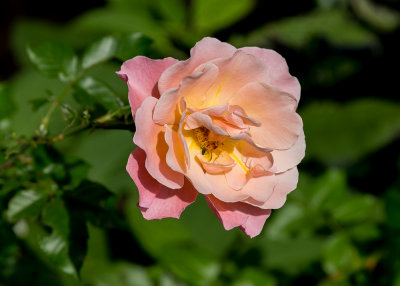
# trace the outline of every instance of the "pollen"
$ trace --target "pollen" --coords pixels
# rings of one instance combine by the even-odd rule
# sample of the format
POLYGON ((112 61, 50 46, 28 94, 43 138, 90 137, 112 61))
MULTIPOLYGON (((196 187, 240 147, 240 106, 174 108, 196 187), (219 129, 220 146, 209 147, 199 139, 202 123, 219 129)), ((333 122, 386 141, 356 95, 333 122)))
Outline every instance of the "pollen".
POLYGON ((200 128, 193 129, 194 135, 195 138, 201 150, 202 155, 208 156, 210 161, 212 160, 212 154, 215 153, 219 153, 219 147, 223 145, 224 145, 224 143, 220 141, 214 140, 210 140, 210 130, 204 127, 198 127, 200 128))

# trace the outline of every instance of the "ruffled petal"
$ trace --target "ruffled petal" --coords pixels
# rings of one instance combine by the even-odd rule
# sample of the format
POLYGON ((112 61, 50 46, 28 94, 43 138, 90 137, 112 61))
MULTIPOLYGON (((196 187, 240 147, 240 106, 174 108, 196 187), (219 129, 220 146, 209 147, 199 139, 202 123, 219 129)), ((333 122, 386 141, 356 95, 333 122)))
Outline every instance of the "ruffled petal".
POLYGON ((127 82, 129 93, 129 100, 133 116, 135 116, 136 111, 140 106, 146 97, 151 96, 158 98, 160 97, 157 84, 160 76, 165 69, 177 62, 177 60, 171 57, 160 60, 153 60, 143 56, 138 56, 130 60, 124 62, 120 71, 116 72, 120 78, 127 82))
POLYGON ((268 78, 265 83, 276 87, 285 92, 291 94, 299 102, 301 88, 299 82, 296 77, 291 76, 285 59, 275 51, 268 49, 264 49, 256 47, 245 47, 238 49, 243 51, 256 57, 256 58, 264 63, 268 70, 268 78))
POLYGON ((207 65, 204 70, 204 71, 186 76, 180 81, 179 87, 172 88, 163 93, 156 105, 154 110, 153 119, 157 124, 175 124, 179 121, 180 115, 179 105, 182 98, 184 98, 188 106, 194 106, 198 107, 202 106, 205 99, 205 95, 207 91, 213 83, 218 73, 218 68, 214 65, 207 65))
POLYGON ((274 162, 274 171, 278 173, 283 172, 298 165, 304 157, 306 148, 304 131, 302 130, 295 144, 290 148, 286 150, 275 150, 271 152, 274 162))
POLYGON ((277 209, 283 206, 286 200, 288 194, 295 189, 296 189, 298 181, 298 177, 299 173, 296 167, 279 174, 276 174, 277 182, 272 194, 268 200, 264 201, 260 201, 249 199, 246 202, 264 209, 277 209))
POLYGON ((228 230, 239 226, 249 237, 254 237, 260 234, 264 224, 265 224, 266 219, 270 216, 271 210, 261 209, 241 202, 235 203, 226 203, 221 201, 217 199, 211 195, 206 196, 206 200, 211 209, 223 225, 226 230, 228 230))
POLYGON ((166 162, 166 157, 168 150, 168 146, 165 141, 164 132, 164 126, 161 126, 154 123, 152 119, 152 115, 153 109, 157 101, 157 99, 153 97, 147 97, 143 102, 140 108, 137 110, 135 118, 136 131, 133 140, 136 145, 145 151, 146 155, 147 155, 145 164, 147 169, 151 176, 155 178, 160 183, 171 189, 177 189, 182 187, 184 183, 184 178, 183 174, 176 172, 169 167, 166 162))
POLYGON ((227 57, 231 57, 237 49, 231 45, 227 43, 221 42, 214 38, 206 37, 201 40, 191 49, 190 53, 191 57, 185 61, 181 61, 168 68, 161 76, 158 84, 161 95, 166 91, 172 88, 178 87, 180 82, 184 77, 193 73, 193 71, 201 65, 210 61, 214 59, 227 57))
POLYGON ((297 101, 290 95, 270 86, 256 82, 253 82, 246 85, 237 92, 230 100, 231 104, 241 106, 251 118, 261 122, 261 127, 250 126, 250 132, 252 140, 259 146, 274 149, 281 150, 290 148, 297 140, 302 128, 302 121, 300 116, 295 112, 297 105, 297 101))
POLYGON ((181 189, 176 190, 168 188, 156 181, 146 170, 145 163, 146 154, 142 149, 136 148, 129 157, 126 169, 134 181, 139 191, 139 201, 138 205, 145 219, 160 219, 168 217, 179 218, 184 209, 189 205, 196 200, 198 193, 189 182, 185 180, 185 183, 181 189))

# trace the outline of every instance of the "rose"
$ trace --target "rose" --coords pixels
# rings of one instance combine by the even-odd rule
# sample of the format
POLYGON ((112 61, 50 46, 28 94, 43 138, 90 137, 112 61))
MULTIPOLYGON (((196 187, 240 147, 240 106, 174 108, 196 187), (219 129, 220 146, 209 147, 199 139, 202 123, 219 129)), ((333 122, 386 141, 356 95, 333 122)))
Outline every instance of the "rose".
POLYGON ((136 131, 133 140, 137 147, 130 155, 127 165, 128 172, 138 187, 139 195, 138 205, 145 219, 159 219, 167 217, 179 218, 183 210, 194 201, 199 193, 204 195, 209 206, 227 230, 239 226, 250 238, 259 234, 272 209, 280 208, 284 204, 287 194, 296 188, 298 177, 297 165, 305 155, 305 142, 301 119, 296 110, 300 96, 300 86, 297 79, 289 74, 286 61, 275 51, 253 47, 236 48, 213 38, 204 38, 191 49, 191 57, 184 62, 171 58, 155 61, 140 55, 125 62, 117 74, 126 81, 129 89, 129 100, 136 126, 136 131))

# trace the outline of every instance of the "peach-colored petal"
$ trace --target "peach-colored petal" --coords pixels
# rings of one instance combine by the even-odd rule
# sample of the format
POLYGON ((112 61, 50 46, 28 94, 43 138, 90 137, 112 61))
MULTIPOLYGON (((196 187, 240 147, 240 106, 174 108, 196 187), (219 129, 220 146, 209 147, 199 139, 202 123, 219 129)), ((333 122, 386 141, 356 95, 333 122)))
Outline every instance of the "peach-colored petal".
POLYGON ((163 93, 156 105, 154 110, 153 119, 157 124, 176 124, 180 117, 178 105, 183 97, 189 106, 194 106, 198 107, 202 105, 205 100, 205 95, 207 91, 213 83, 218 73, 218 68, 214 65, 207 65, 203 72, 200 72, 186 76, 180 82, 179 87, 170 89, 163 93))
POLYGON ((298 165, 304 157, 306 148, 304 131, 302 130, 295 144, 290 148, 286 150, 275 150, 271 152, 272 156, 274 159, 274 171, 278 173, 283 172, 298 165))
POLYGON ((276 87, 290 94, 295 97, 298 102, 300 98, 300 90, 301 88, 297 78, 290 75, 288 66, 284 58, 276 52, 272 50, 268 49, 264 49, 256 47, 245 47, 238 49, 243 51, 256 57, 256 58, 264 63, 268 70, 268 78, 265 83, 276 87))
POLYGON ((212 187, 212 191, 211 193, 217 198, 222 201, 227 202, 237 202, 242 201, 248 198, 250 196, 244 192, 236 190, 230 187, 226 180, 225 174, 213 174, 205 173, 205 179, 209 182, 212 187))
POLYGON ((260 83, 249 83, 239 90, 234 97, 230 99, 230 104, 238 105, 244 108, 249 117, 261 122, 262 126, 258 127, 250 126, 250 132, 252 140, 258 145, 269 148, 281 150, 290 148, 297 140, 302 128, 302 121, 300 116, 295 112, 297 105, 296 100, 290 95, 270 86, 260 83))
POLYGON ((186 162, 186 158, 185 149, 179 136, 179 132, 174 130, 166 124, 165 126, 165 139, 166 143, 169 147, 166 156, 166 161, 169 167, 173 170, 180 173, 185 174, 187 167, 186 162))
POLYGON ((221 135, 228 136, 229 134, 222 128, 214 124, 211 117, 201 112, 196 112, 187 116, 186 120, 186 124, 184 128, 184 129, 189 130, 195 129, 200 127, 203 126, 207 128, 209 130, 221 135))
POLYGON ((277 176, 273 173, 267 173, 267 175, 260 176, 251 178, 243 188, 241 191, 251 197, 245 201, 252 199, 260 202, 264 202, 268 200, 273 194, 278 181, 277 176))
POLYGON ((218 39, 206 37, 201 40, 191 49, 190 53, 191 57, 185 61, 181 61, 175 64, 166 70, 161 76, 158 84, 161 95, 162 94, 171 88, 178 87, 181 80, 186 76, 192 74, 197 67, 214 59, 227 57, 231 57, 237 49, 229 44, 221 42, 218 39))
POLYGON ((244 170, 241 164, 236 164, 232 169, 231 171, 225 173, 226 183, 227 181, 228 186, 237 191, 241 190, 247 183, 251 178, 252 177, 252 173, 248 170, 244 170))
POLYGON ((164 126, 161 126, 154 123, 152 119, 152 115, 153 109, 157 101, 157 99, 153 97, 147 97, 143 102, 140 108, 137 110, 135 118, 136 130, 133 140, 136 145, 144 150, 147 156, 145 164, 148 171, 157 181, 171 189, 177 189, 182 187, 184 182, 184 178, 183 174, 176 172, 169 167, 166 162, 166 155, 168 151, 168 146, 165 142, 164 135, 164 126))
POLYGON ((251 82, 263 82, 267 79, 268 71, 264 64, 255 57, 239 50, 230 58, 221 58, 211 62, 219 67, 219 73, 214 85, 207 91, 207 106, 219 105, 224 104, 242 87, 251 82))
POLYGON ((239 226, 248 236, 253 237, 257 236, 261 231, 266 220, 269 216, 271 212, 270 210, 261 209, 241 202, 235 203, 229 203, 223 202, 210 195, 206 196, 206 200, 211 209, 224 226, 224 228, 228 230, 239 226))
POLYGON ((130 155, 126 168, 128 172, 134 181, 139 191, 139 201, 138 205, 145 219, 160 219, 168 217, 179 218, 183 210, 196 199, 198 193, 187 180, 181 189, 176 190, 168 188, 156 181, 146 170, 145 163, 146 154, 142 149, 136 148, 130 155))
MULTIPOLYGON (((247 167, 248 169, 252 169, 257 166, 261 167, 265 171, 269 171, 273 165, 274 162, 272 157, 271 152, 265 152, 257 148, 253 145, 243 140, 236 145, 236 149, 243 162, 247 167)), ((253 174, 256 176, 258 174, 253 174)))
POLYGON ((130 60, 124 62, 120 71, 116 72, 120 78, 127 82, 129 93, 129 101, 133 116, 135 116, 136 111, 140 106, 146 97, 151 96, 158 98, 160 97, 157 84, 160 76, 165 69, 177 62, 177 60, 171 57, 160 60, 153 60, 143 56, 138 56, 130 60))
POLYGON ((227 155, 221 154, 216 160, 210 161, 207 160, 202 156, 198 154, 196 156, 201 163, 203 168, 207 173, 212 174, 218 174, 225 173, 231 170, 236 164, 236 163, 232 158, 227 155))
POLYGON ((277 209, 283 206, 286 200, 287 195, 297 187, 298 177, 298 171, 296 167, 295 167, 287 171, 276 175, 278 181, 274 189, 272 194, 268 200, 264 201, 253 200, 251 199, 246 200, 246 202, 264 209, 277 209))

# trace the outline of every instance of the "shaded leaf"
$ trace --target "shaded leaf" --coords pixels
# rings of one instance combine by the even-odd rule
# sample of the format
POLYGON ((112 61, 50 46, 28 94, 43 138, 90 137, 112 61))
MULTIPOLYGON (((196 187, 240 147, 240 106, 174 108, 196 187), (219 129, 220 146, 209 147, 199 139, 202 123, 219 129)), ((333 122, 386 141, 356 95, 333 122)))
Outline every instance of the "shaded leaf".
POLYGON ((233 286, 273 286, 277 285, 277 282, 275 278, 264 271, 260 269, 256 268, 248 268, 244 269, 239 272, 239 277, 237 278, 233 284, 233 286))
POLYGON ((1 120, 10 116, 13 112, 15 108, 14 104, 11 97, 11 92, 9 86, 5 83, 1 83, 0 81, 0 120, 1 120))
POLYGON ((194 248, 186 249, 180 246, 181 247, 168 247, 164 249, 160 258, 163 264, 171 270, 174 274, 193 285, 207 285, 218 277, 220 270, 220 266, 218 262, 206 252, 199 250, 201 249, 194 248))
POLYGON ((36 111, 43 106, 48 103, 49 103, 49 100, 46 98, 35 98, 37 99, 33 99, 28 102, 32 105, 32 111, 36 111))
POLYGON ((117 40, 112 36, 107 36, 97 41, 88 47, 85 51, 83 55, 82 62, 82 67, 85 69, 89 68, 97 64, 108 60, 112 58, 115 54, 117 46, 117 40))
POLYGON ((139 55, 147 55, 149 47, 152 42, 152 40, 140 33, 133 33, 131 34, 125 35, 119 38, 116 50, 115 56, 120 60, 125 61, 139 55))
POLYGON ((344 105, 339 105, 332 102, 319 102, 311 104, 306 107, 300 112, 304 122, 304 127, 307 138, 307 158, 312 158, 317 159, 327 164, 343 166, 348 165, 352 163, 371 152, 380 148, 392 141, 400 133, 400 104, 371 98, 372 99, 360 99, 344 105))

